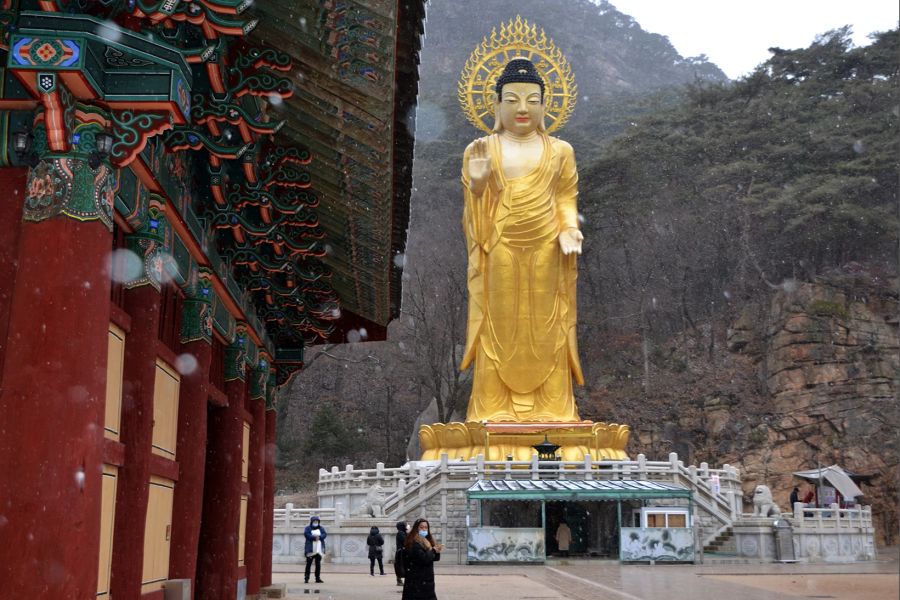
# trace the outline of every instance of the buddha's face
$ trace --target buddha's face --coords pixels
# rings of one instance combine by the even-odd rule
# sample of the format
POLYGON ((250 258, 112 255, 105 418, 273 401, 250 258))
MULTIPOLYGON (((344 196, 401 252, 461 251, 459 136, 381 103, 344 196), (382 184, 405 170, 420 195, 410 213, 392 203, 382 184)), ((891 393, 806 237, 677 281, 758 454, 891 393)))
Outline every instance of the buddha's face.
POLYGON ((536 131, 543 119, 544 113, 544 106, 541 99, 541 90, 539 84, 531 83, 516 82, 504 84, 499 101, 499 115, 500 123, 503 129, 512 133, 522 135, 536 131))

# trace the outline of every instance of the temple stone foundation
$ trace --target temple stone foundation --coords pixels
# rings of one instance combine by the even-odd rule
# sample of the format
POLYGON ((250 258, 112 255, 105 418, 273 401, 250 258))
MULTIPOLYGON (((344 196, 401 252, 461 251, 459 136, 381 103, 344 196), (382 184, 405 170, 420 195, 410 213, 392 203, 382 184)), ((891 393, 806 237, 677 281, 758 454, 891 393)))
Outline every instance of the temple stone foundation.
MULTIPOLYGON (((273 546, 273 568, 277 571, 295 571, 305 565, 303 530, 312 514, 318 515, 328 534, 326 562, 341 564, 368 564, 366 538, 372 525, 379 527, 385 539, 385 561, 391 562, 395 548, 395 523, 427 517, 437 538, 447 547, 441 560, 453 564, 466 564, 471 534, 491 511, 484 509, 472 487, 509 487, 511 501, 522 487, 548 489, 548 503, 562 501, 568 490, 574 499, 581 490, 600 487, 645 489, 678 487, 689 493, 689 500, 645 497, 639 503, 643 510, 689 515, 688 526, 695 534, 694 562, 727 560, 773 562, 775 558, 774 522, 779 518, 790 524, 796 562, 848 562, 874 559, 874 532, 870 507, 813 509, 800 507, 779 517, 758 517, 745 512, 740 472, 729 464, 714 470, 705 463, 688 467, 672 452, 666 461, 652 461, 639 454, 635 460, 593 460, 589 455, 579 461, 543 461, 534 456, 529 461, 487 461, 482 455, 470 460, 451 460, 446 454, 436 461, 413 461, 401 467, 389 468, 380 463, 374 469, 358 469, 348 464, 345 469, 319 470, 319 508, 288 506, 276 509, 273 546), (727 537, 728 543, 715 542, 727 537)), ((630 532, 638 511, 633 502, 620 518, 630 532)), ((599 552, 589 547, 585 554, 617 559, 619 555, 599 552)), ((609 503, 614 508, 616 500, 611 495, 609 503)))

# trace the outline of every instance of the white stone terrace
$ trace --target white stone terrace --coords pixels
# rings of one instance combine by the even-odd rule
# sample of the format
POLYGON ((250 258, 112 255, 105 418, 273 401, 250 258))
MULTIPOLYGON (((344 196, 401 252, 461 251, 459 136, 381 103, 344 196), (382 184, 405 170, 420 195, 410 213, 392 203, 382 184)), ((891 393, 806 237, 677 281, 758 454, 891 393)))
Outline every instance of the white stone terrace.
MULTIPOLYGON (((703 539, 712 539, 741 516, 743 495, 739 471, 727 464, 721 469, 712 469, 705 463, 695 466, 685 466, 673 452, 666 461, 650 461, 642 454, 632 461, 593 461, 589 455, 582 462, 540 461, 536 455, 529 461, 487 461, 481 456, 469 461, 449 460, 446 454, 438 461, 413 461, 401 467, 387 468, 380 462, 374 469, 357 469, 349 464, 342 470, 337 467, 319 472, 319 509, 298 508, 275 509, 276 530, 281 527, 287 530, 304 527, 313 513, 319 514, 325 524, 341 525, 345 521, 355 521, 375 486, 381 487, 381 512, 385 521, 393 521, 424 513, 426 504, 442 491, 467 489, 479 479, 644 480, 672 483, 692 490, 696 521, 703 529, 703 539)), ((440 522, 453 521, 442 513, 440 522)))
MULTIPOLYGON (((589 457, 577 462, 541 461, 535 456, 529 461, 485 461, 482 456, 470 461, 449 460, 446 454, 439 461, 416 461, 391 469, 379 463, 374 469, 355 469, 351 464, 342 469, 320 470, 318 488, 319 508, 288 507, 275 510, 274 563, 283 564, 302 563, 303 530, 312 515, 318 515, 328 530, 331 543, 331 561, 341 563, 365 563, 365 538, 371 525, 391 534, 394 522, 427 516, 443 541, 447 541, 449 559, 455 554, 459 563, 464 560, 468 516, 475 516, 466 492, 477 480, 528 480, 619 481, 638 480, 670 483, 692 490, 693 520, 700 549, 718 540, 732 540, 716 553, 730 553, 740 559, 770 561, 775 559, 774 517, 758 517, 743 512, 743 495, 739 470, 726 464, 722 469, 710 469, 707 463, 686 467, 674 452, 664 461, 650 461, 643 454, 631 461, 594 461, 589 457)), ((793 512, 782 515, 792 525, 795 556, 800 562, 849 562, 874 559, 874 532, 870 507, 814 509, 796 505, 793 512)), ((388 556, 393 550, 393 534, 385 536, 388 556)))

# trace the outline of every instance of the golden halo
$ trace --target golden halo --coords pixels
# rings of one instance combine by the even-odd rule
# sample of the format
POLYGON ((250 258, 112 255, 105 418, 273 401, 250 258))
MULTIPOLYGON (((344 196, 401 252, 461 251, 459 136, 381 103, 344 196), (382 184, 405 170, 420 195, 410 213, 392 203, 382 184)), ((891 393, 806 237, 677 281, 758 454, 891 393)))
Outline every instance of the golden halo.
POLYGON ((494 117, 493 96, 496 81, 508 60, 515 58, 527 58, 532 61, 545 82, 545 116, 547 133, 552 132, 562 127, 570 117, 576 102, 577 89, 571 69, 563 54, 542 30, 518 16, 513 20, 501 25, 499 33, 493 28, 490 37, 485 36, 469 57, 458 81, 458 99, 467 118, 476 127, 488 133, 492 131, 494 117))

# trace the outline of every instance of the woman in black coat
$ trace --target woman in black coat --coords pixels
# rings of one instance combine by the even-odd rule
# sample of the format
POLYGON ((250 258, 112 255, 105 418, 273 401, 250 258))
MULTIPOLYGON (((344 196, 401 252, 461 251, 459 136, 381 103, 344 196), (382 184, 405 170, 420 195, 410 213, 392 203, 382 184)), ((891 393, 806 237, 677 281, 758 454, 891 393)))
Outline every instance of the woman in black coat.
POLYGON ((402 596, 402 600, 436 600, 433 562, 440 560, 440 553, 443 549, 443 545, 436 543, 431 534, 429 523, 424 519, 418 519, 409 533, 404 544, 404 552, 406 573, 402 596))
POLYGON ((383 564, 383 551, 384 541, 383 537, 380 533, 378 527, 373 526, 370 530, 370 534, 367 538, 368 551, 368 555, 370 562, 370 575, 374 576, 374 566, 377 559, 381 576, 385 575, 383 564))
POLYGON ((407 535, 407 527, 406 523, 401 521, 396 524, 397 531, 396 538, 394 564, 394 568, 398 586, 402 586, 405 574, 404 559, 404 546, 407 535))

